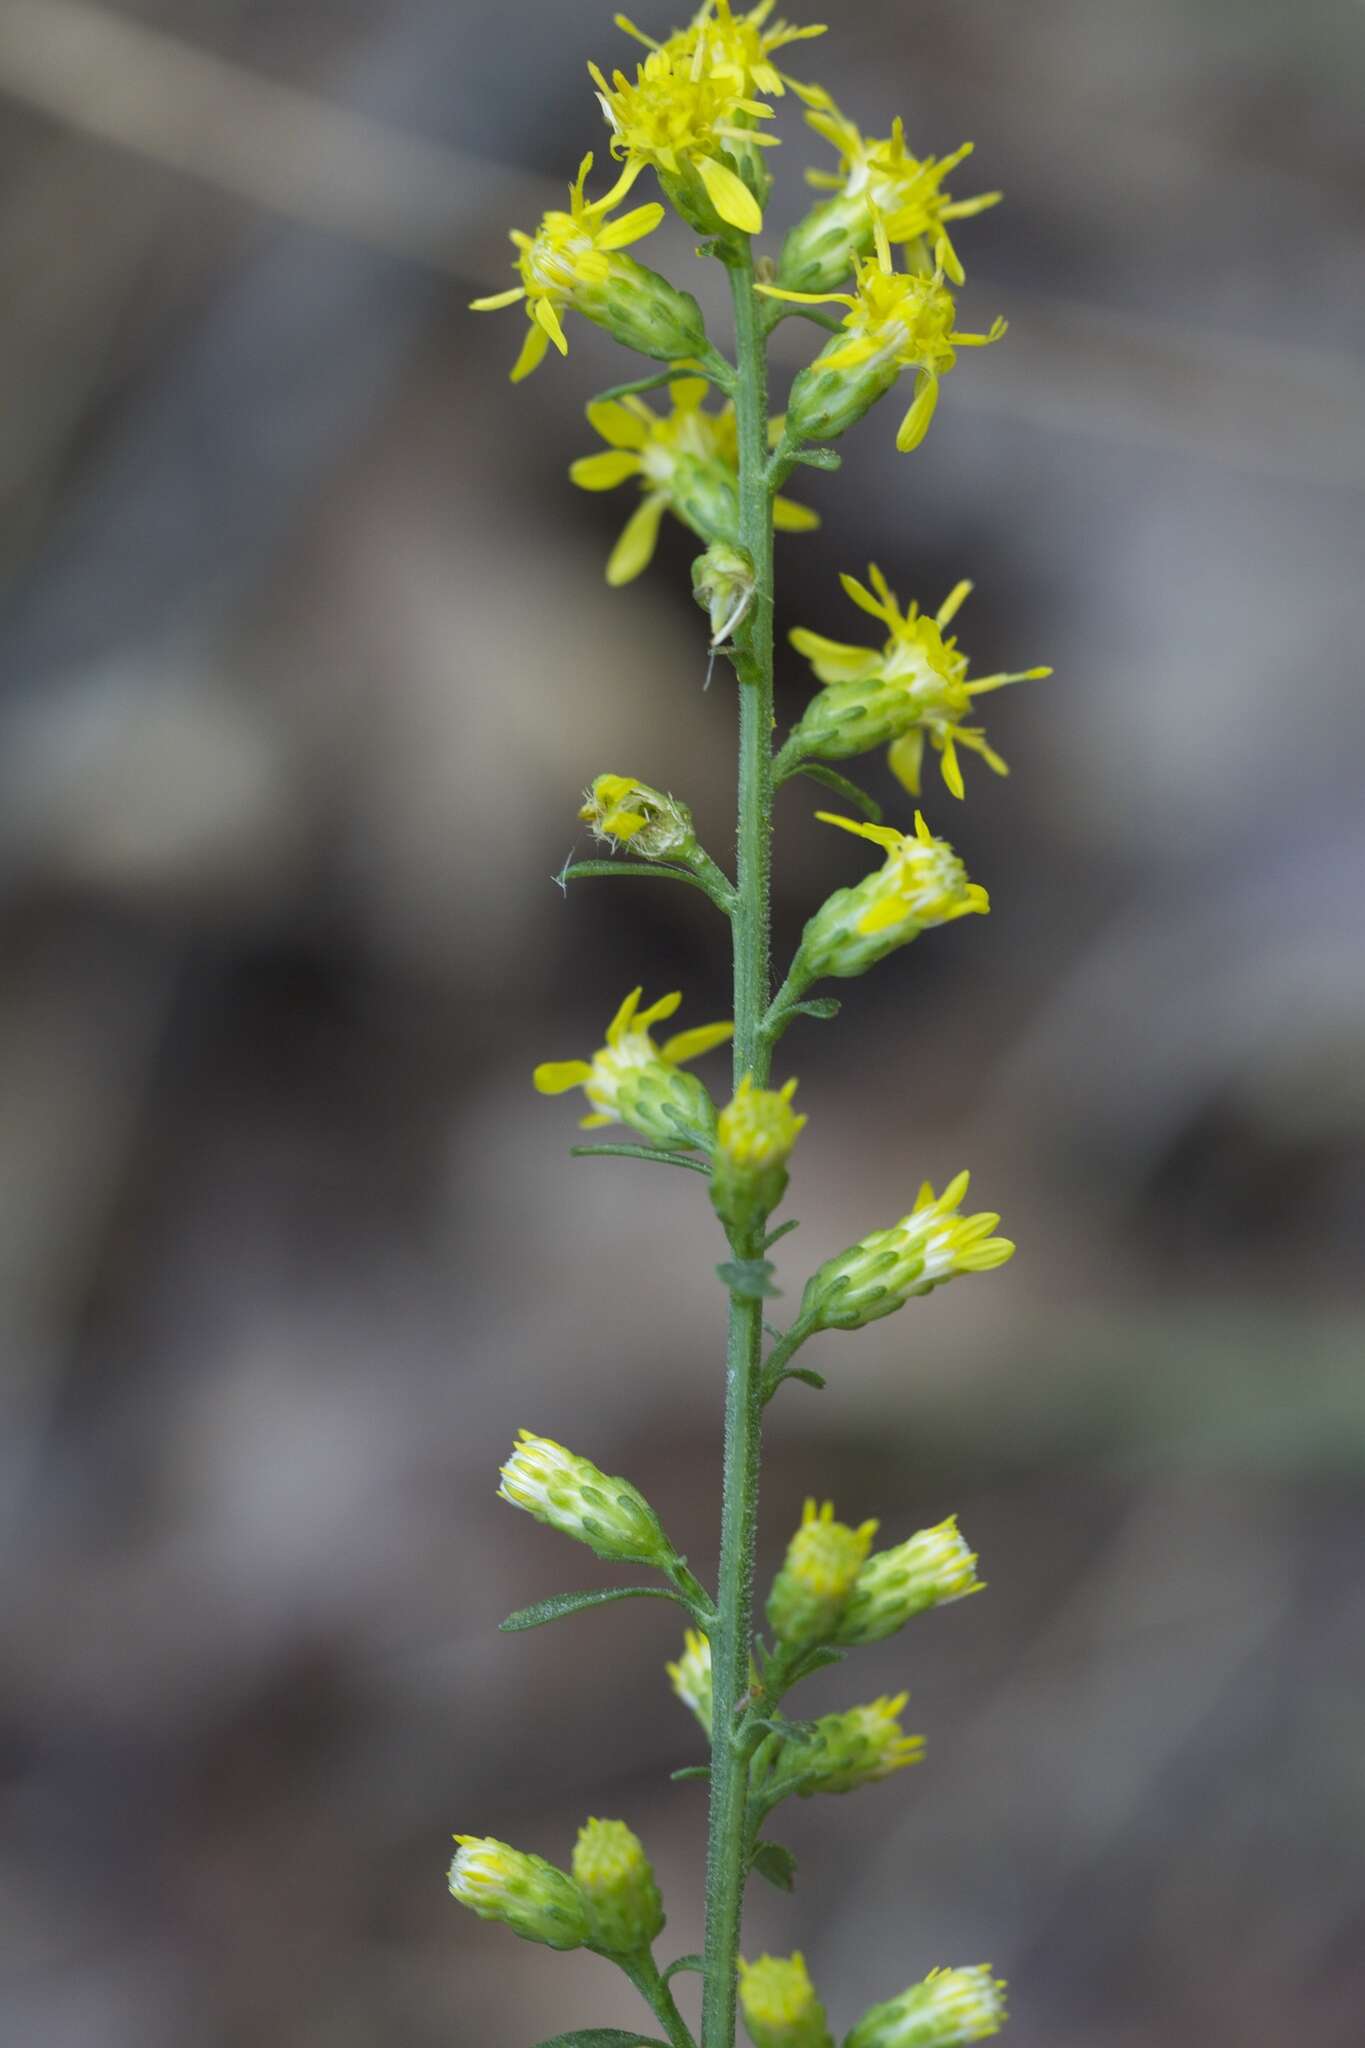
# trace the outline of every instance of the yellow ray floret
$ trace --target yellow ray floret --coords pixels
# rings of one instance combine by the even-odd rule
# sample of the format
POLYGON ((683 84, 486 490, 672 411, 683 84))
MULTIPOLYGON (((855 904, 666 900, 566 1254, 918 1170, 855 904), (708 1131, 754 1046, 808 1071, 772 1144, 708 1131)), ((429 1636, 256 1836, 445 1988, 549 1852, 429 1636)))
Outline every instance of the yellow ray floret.
POLYGON ((783 752, 790 764, 811 756, 841 760, 889 741, 888 764, 911 795, 920 795, 922 761, 926 737, 939 754, 943 782, 957 798, 965 794, 957 747, 977 753, 996 774, 1007 774, 1006 762, 988 745, 981 727, 967 723, 976 698, 1018 681, 1045 678, 1053 672, 1045 665, 1021 672, 999 672, 968 681, 969 658, 945 631, 974 586, 960 580, 934 615, 922 614, 914 601, 904 610, 876 564, 869 566, 870 589, 847 573, 840 580, 850 599, 889 630, 881 651, 831 640, 800 626, 790 633, 791 644, 808 659, 825 688, 812 700, 783 752))
POLYGON ((594 298, 611 279, 613 255, 653 231, 662 221, 665 209, 654 201, 611 220, 607 217, 633 185, 643 165, 629 162, 607 194, 592 203, 586 200, 586 180, 594 158, 585 154, 570 193, 569 211, 548 210, 534 236, 513 229, 510 236, 519 253, 514 261, 522 282, 516 287, 471 301, 472 310, 489 312, 524 300, 531 324, 511 375, 513 382, 522 380, 540 363, 551 341, 562 355, 569 351, 560 314, 575 303, 590 314, 594 298))

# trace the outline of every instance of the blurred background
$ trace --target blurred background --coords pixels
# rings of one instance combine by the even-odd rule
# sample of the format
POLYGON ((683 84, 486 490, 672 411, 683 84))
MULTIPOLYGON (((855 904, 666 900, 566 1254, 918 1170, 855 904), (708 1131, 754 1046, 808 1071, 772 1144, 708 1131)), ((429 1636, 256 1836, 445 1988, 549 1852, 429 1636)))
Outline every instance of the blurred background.
MULTIPOLYGON (((563 2027, 640 2023, 634 1996, 604 1963, 520 1947, 447 1899, 451 1831, 491 1832, 564 1863, 586 1812, 624 1816, 650 1843, 670 1907, 667 1954, 699 1948, 703 1794, 667 1780, 700 1746, 661 1673, 679 1634, 662 1604, 500 1637, 509 1608, 613 1574, 494 1500, 495 1469, 523 1423, 643 1485, 699 1570, 714 1567, 723 1308, 715 1227, 695 1186, 630 1162, 570 1161, 576 1112, 531 1094, 532 1062, 586 1052, 627 987, 685 988, 684 1026, 728 1009, 718 921, 690 891, 554 885, 591 774, 625 769, 688 797, 715 852, 728 854, 733 694, 687 593, 691 537, 671 525, 648 576, 612 595, 600 572, 629 502, 568 485, 589 395, 633 371, 587 324, 521 389, 505 384, 523 316, 465 313, 601 131, 583 62, 629 59, 609 12, 543 0, 5 0, 0 7, 0 679, 0 1235, 5 1556, 0 2033, 45 2048, 520 2048, 563 2027)), ((792 485, 825 525, 783 544, 780 622, 861 638, 834 575, 876 556, 904 597, 977 580, 960 628, 977 672, 1052 662, 1056 676, 991 699, 991 731, 1015 772, 926 800, 995 905, 847 987, 840 1025, 799 1024, 782 1049, 808 1115, 779 1263, 789 1307, 808 1268, 964 1165, 1021 1248, 1009 1270, 807 1351, 830 1389, 789 1388, 773 1411, 762 1561, 772 1568, 807 1491, 880 1518, 885 1542, 958 1510, 991 1589, 810 1686, 814 1710, 908 1685, 929 1761, 876 1796, 803 1805, 778 1826, 804 1863, 793 1900, 755 1886, 748 1949, 803 1947, 838 2029, 937 1963, 990 1959, 1012 1980, 1016 2048, 1354 2048, 1365 2008, 1365 1382, 1365 996, 1361 531, 1365 499, 1365 11, 1352 0, 857 0, 825 43, 794 52, 874 134, 902 111, 918 153, 978 143, 955 191, 1004 187, 1008 203, 963 230, 965 326, 1009 315, 1008 343, 961 360, 923 450, 897 458, 892 406, 847 441, 843 471, 792 485)), ((782 799, 778 951, 862 857, 811 821, 820 792, 799 782, 782 799)), ((646 252, 721 315, 717 279, 670 228, 646 252)), ((796 216, 800 166, 828 160, 789 110, 774 223, 796 216)), ((821 337, 792 321, 775 342, 776 393, 821 337)), ((805 701, 804 665, 786 655, 783 712, 805 701)))

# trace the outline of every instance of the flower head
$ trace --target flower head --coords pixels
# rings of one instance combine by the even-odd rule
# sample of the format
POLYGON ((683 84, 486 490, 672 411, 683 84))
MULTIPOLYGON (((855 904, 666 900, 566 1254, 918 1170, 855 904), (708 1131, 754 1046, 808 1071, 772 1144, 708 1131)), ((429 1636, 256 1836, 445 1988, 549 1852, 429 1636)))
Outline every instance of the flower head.
POLYGON ((884 228, 877 228, 877 254, 857 262, 854 293, 800 292, 776 286, 757 286, 767 295, 800 303, 836 302, 849 308, 841 322, 847 338, 834 337, 793 383, 787 411, 788 434, 799 439, 834 439, 863 416, 907 368, 916 371, 913 398, 897 433, 897 449, 907 453, 924 438, 936 408, 939 378, 954 367, 957 347, 987 345, 1004 336, 1006 323, 998 318, 986 335, 955 331, 956 306, 939 269, 928 275, 894 271, 884 228))
POLYGON ((669 1147, 700 1146, 709 1149, 715 1125, 715 1107, 700 1080, 679 1071, 682 1065, 733 1037, 733 1025, 723 1022, 675 1034, 658 1047, 653 1042, 650 1026, 672 1016, 681 1005, 681 993, 673 992, 640 1011, 641 988, 630 992, 607 1028, 606 1043, 588 1060, 544 1062, 534 1070, 533 1083, 542 1094, 557 1094, 582 1086, 591 1111, 581 1119, 581 1128, 595 1128, 622 1121, 656 1144, 669 1147))
POLYGON ((989 1965, 932 1970, 926 1979, 894 1999, 871 2008, 848 2035, 844 2048, 956 2048, 995 2035, 1005 2021, 1004 1981, 994 1979, 989 1965))
POLYGON ((819 1506, 813 1499, 806 1499, 800 1526, 790 1541, 785 1560, 775 1579, 767 1605, 767 1619, 779 1641, 791 1647, 813 1648, 831 1638, 852 1595, 878 1525, 872 1519, 855 1528, 835 1520, 832 1501, 819 1506))
POLYGON ((840 1644, 850 1646, 881 1641, 897 1632, 912 1616, 931 1608, 951 1603, 983 1589, 974 1569, 978 1561, 960 1534, 955 1515, 935 1526, 918 1532, 901 1545, 872 1554, 862 1566, 834 1638, 840 1644))
POLYGON ((519 382, 540 364, 551 341, 562 355, 569 350, 560 315, 572 307, 636 350, 669 361, 707 348, 704 324, 696 300, 620 251, 656 229, 665 210, 655 201, 612 219, 608 217, 638 176, 640 165, 628 164, 609 192, 593 203, 586 200, 586 179, 594 161, 591 153, 584 156, 569 195, 569 210, 548 210, 534 235, 512 230, 521 284, 471 302, 473 310, 488 312, 523 300, 531 323, 510 377, 519 382))
POLYGON ((790 633, 792 645, 808 659, 825 688, 812 700, 784 750, 795 761, 813 756, 841 760, 890 741, 889 765, 906 788, 918 797, 926 736, 939 755, 944 783, 959 799, 965 794, 957 747, 975 752, 998 774, 1008 773, 1006 763, 986 742, 982 728, 969 724, 976 698, 1012 683, 1051 675, 1047 666, 968 680, 969 659, 946 630, 973 587, 969 581, 959 581, 934 615, 922 614, 914 601, 904 611, 877 565, 869 566, 870 590, 849 574, 840 579, 851 601, 885 625, 889 634, 881 651, 834 641, 800 626, 790 633))
MULTIPOLYGON (((586 408, 588 420, 608 446, 606 451, 579 459, 570 467, 570 479, 581 488, 598 491, 612 488, 636 475, 645 496, 622 532, 606 566, 607 583, 618 587, 637 577, 652 559, 664 510, 669 510, 704 541, 726 543, 737 552, 739 515, 736 423, 733 406, 728 403, 715 413, 702 409, 708 386, 703 378, 681 377, 668 385, 673 410, 662 416, 636 394, 594 401, 586 408)), ((819 525, 818 515, 779 496, 774 505, 774 524, 782 530, 804 530, 819 525)))
POLYGON ((590 1945, 613 1954, 632 1954, 650 1946, 664 1928, 664 1914, 654 1873, 640 1840, 624 1822, 590 1818, 579 1831, 572 1861, 573 1876, 588 1906, 590 1945))
POLYGON ((648 1501, 628 1481, 603 1474, 592 1462, 571 1452, 558 1443, 522 1430, 515 1448, 501 1470, 498 1495, 561 1532, 587 1544, 598 1556, 611 1561, 635 1560, 668 1569, 676 1555, 648 1501))
POLYGON ((697 849, 691 811, 677 799, 627 777, 604 773, 595 778, 585 796, 578 818, 590 825, 597 838, 615 849, 627 848, 649 859, 687 860, 697 849))
POLYGON ((752 1964, 739 1960, 739 2000, 747 2031, 755 2048, 834 2048, 823 2007, 818 2000, 800 1951, 785 1959, 764 1955, 752 1964))
POLYGON ((456 1835, 457 1849, 447 1877, 452 1896, 484 1919, 501 1921, 519 1935, 564 1951, 582 1946, 589 1936, 587 1905, 573 1878, 540 1857, 519 1851, 496 1839, 456 1835))
POLYGON ((732 1100, 719 1114, 712 1166, 712 1200, 723 1220, 739 1230, 767 1215, 780 1202, 787 1185, 787 1161, 807 1118, 791 1108, 797 1080, 791 1079, 779 1090, 754 1088, 751 1076, 743 1076, 732 1100))
POLYGON ((871 1233, 847 1251, 824 1263, 808 1280, 800 1314, 816 1328, 857 1328, 896 1311, 911 1297, 923 1295, 957 1275, 990 1271, 1006 1263, 1014 1254, 1014 1242, 993 1234, 1001 1218, 992 1211, 963 1217, 958 1208, 969 1188, 970 1175, 960 1172, 936 1198, 928 1181, 922 1185, 913 1210, 892 1227, 871 1233))
POLYGON ((675 1694, 694 1715, 709 1738, 712 1732, 713 1686, 710 1640, 698 1630, 688 1629, 685 1633, 683 1651, 677 1661, 666 1664, 666 1670, 675 1694))
POLYGON ((794 230, 782 255, 782 282, 797 288, 817 289, 813 276, 836 284, 852 267, 854 258, 872 253, 878 219, 890 244, 908 245, 912 268, 925 272, 936 264, 958 286, 965 276, 947 226, 950 221, 976 215, 1001 200, 999 191, 955 201, 943 188, 943 179, 972 153, 973 145, 967 142, 944 158, 916 158, 906 146, 903 122, 897 117, 888 138, 866 139, 856 125, 832 105, 808 112, 806 120, 840 155, 838 171, 806 171, 807 183, 835 194, 794 230))
POLYGON ((773 118, 773 108, 757 95, 780 96, 789 85, 812 106, 826 105, 829 96, 784 75, 771 61, 778 48, 823 32, 819 27, 798 28, 769 20, 776 0, 763 0, 746 14, 735 15, 730 0, 706 0, 689 26, 658 43, 620 14, 616 23, 649 48, 632 81, 618 68, 609 80, 595 65, 589 66, 612 137, 612 153, 628 163, 653 165, 662 187, 684 218, 702 233, 759 233, 768 181, 760 152, 777 141, 759 132, 756 125, 773 118))
POLYGON ((819 1793, 843 1794, 882 1779, 921 1760, 924 1748, 923 1737, 904 1734, 899 1718, 909 1696, 904 1692, 894 1697, 885 1696, 845 1711, 824 1716, 815 1722, 812 1740, 795 1751, 802 1781, 797 1788, 803 1797, 819 1793))
POLYGON ((796 959, 806 983, 827 975, 844 979, 861 973, 890 952, 918 937, 924 930, 952 922, 965 915, 988 913, 990 905, 986 889, 968 880, 964 867, 948 842, 934 837, 919 812, 912 835, 819 811, 818 817, 884 848, 885 864, 857 885, 836 891, 806 924, 796 959))

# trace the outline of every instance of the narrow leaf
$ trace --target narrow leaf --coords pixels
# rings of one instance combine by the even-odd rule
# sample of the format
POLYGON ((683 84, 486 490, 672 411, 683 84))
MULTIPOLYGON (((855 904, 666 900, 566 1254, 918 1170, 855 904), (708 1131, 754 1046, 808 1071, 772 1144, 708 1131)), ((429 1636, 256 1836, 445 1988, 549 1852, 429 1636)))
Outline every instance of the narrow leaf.
POLYGON ((794 1889, 797 1860, 792 1851, 775 1842, 765 1841, 755 1846, 750 1867, 780 1891, 790 1892, 794 1889))
POLYGON ((537 2044, 537 2048, 667 2048, 667 2044, 660 2042, 657 2037, 648 2037, 614 2028, 591 2028, 557 2035, 537 2044))
POLYGON ((518 1632, 534 1628, 586 1609, 636 1597, 663 1598, 685 1605, 674 1589, 648 1586, 631 1586, 557 1595, 517 1611, 507 1617, 499 1626, 502 1632, 518 1632))
POLYGON ((619 1157, 645 1159, 652 1162, 681 1167, 709 1176, 710 1168, 700 1161, 663 1148, 625 1144, 574 1145, 570 1150, 570 1157, 619 1157))
POLYGON ((856 807, 873 823, 881 823, 883 816, 882 806, 871 795, 854 782, 823 763, 803 762, 797 772, 835 791, 856 807))
POLYGON ((805 1001, 799 1001, 789 1006, 785 1014, 791 1016, 800 1014, 824 1021, 830 1020, 838 1014, 841 1007, 840 999, 829 997, 820 997, 805 1001))
POLYGON ((729 1291, 740 1299, 755 1301, 777 1297, 781 1292, 772 1284, 773 1266, 767 1259, 729 1261, 717 1266, 717 1274, 729 1291))
POLYGON ((796 1230, 799 1226, 799 1219, 793 1218, 779 1225, 766 1236, 764 1243, 765 1252, 770 1249, 783 1237, 796 1230))
POLYGON ((846 1652, 840 1649, 825 1646, 809 1652, 803 1660, 800 1673, 802 1677, 810 1675, 819 1670, 840 1664, 845 1660, 846 1652))
POLYGON ((677 1973, 683 1972, 704 1973, 704 1962, 701 1955, 693 1953, 681 1956, 666 1967, 661 1973, 662 1981, 666 1983, 677 1973))
MULTIPOLYGON (((828 448, 817 447, 794 451, 794 461, 820 470, 833 471, 841 467, 842 458, 838 451, 828 448)), ((834 331, 842 331, 836 327, 834 331)))
POLYGON ((824 1390, 827 1386, 827 1378, 813 1368, 790 1368, 783 1371, 774 1383, 774 1389, 784 1381, 795 1379, 817 1390, 824 1390))
POLYGON ((709 1780, 711 1773, 710 1765, 696 1765, 678 1769, 670 1774, 671 1782, 680 1782, 692 1780, 709 1780))

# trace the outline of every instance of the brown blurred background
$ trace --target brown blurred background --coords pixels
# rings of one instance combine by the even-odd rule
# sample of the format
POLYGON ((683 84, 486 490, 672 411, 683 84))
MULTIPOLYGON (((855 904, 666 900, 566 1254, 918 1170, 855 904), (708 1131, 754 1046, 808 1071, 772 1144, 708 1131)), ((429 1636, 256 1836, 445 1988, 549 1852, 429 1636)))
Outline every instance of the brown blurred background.
MULTIPOLYGON (((627 59, 607 8, 466 0, 5 0, 0 9, 1 549, 0 1241, 6 1587, 0 2035, 44 2048, 521 2048, 556 2029, 643 2016, 606 1964, 529 1949, 455 1909, 443 1887, 452 1829, 494 1833, 563 1862, 586 1812, 625 1816, 650 1842, 670 1902, 669 1955, 699 1946, 703 1795, 667 1779, 700 1745, 661 1676, 678 1636, 666 1607, 615 1608, 527 1637, 495 1632, 508 1608, 613 1574, 493 1499, 496 1466, 524 1422, 643 1484, 700 1570, 714 1566, 722 1314, 717 1233, 695 1184, 627 1162, 570 1162, 573 1109, 531 1095, 532 1061, 587 1051, 627 986, 685 987, 684 1025, 725 1012, 723 936, 702 900, 661 886, 553 888, 589 775, 624 768, 689 797, 717 854, 727 853, 732 699, 686 591, 690 538, 672 526, 648 577, 613 596, 600 572, 629 500, 574 493, 565 465, 594 444, 580 407, 628 366, 584 323, 524 388, 506 386, 522 315, 466 315, 504 277, 506 225, 531 222, 602 135, 583 62, 627 59)), ((800 1024, 783 1048, 809 1114, 780 1262, 789 1307, 807 1268, 966 1163, 1021 1247, 1011 1268, 809 1352, 830 1390, 789 1389, 773 1412, 764 1570, 810 1490, 900 1536, 957 1508, 991 1590, 810 1687, 815 1706, 908 1685, 929 1761, 885 1790, 781 1817, 804 1868, 793 1900, 755 1888, 749 1948, 803 1946, 838 2028, 936 1963, 991 1959, 1012 1979, 1016 2048, 1354 2048, 1365 2032, 1365 1496, 1365 952, 1362 948, 1365 10, 1351 0, 860 0, 804 61, 874 133, 903 110, 917 151, 979 145, 956 190, 1004 186, 1009 203, 963 231, 965 325, 1009 315, 1009 342, 961 361, 924 449, 897 458, 890 410, 849 439, 842 474, 804 480, 824 531, 784 543, 781 620, 858 638, 834 574, 869 557, 932 606, 964 572, 978 583, 960 630, 978 671, 1052 661, 1057 676, 990 700, 1011 778, 928 799, 996 906, 849 986, 839 1025, 800 1024)), ((861 858, 810 821, 819 793, 799 783, 782 800, 778 943, 861 858)), ((787 115, 779 225, 824 149, 787 115)), ((717 281, 670 230, 649 256, 718 307, 717 281)), ((819 337, 791 322, 777 343, 777 392, 819 337)))

